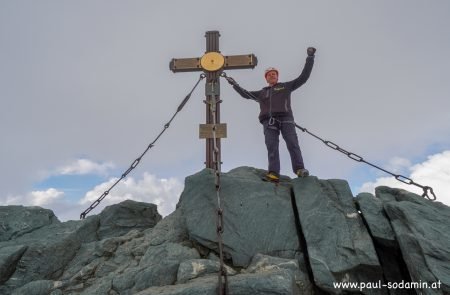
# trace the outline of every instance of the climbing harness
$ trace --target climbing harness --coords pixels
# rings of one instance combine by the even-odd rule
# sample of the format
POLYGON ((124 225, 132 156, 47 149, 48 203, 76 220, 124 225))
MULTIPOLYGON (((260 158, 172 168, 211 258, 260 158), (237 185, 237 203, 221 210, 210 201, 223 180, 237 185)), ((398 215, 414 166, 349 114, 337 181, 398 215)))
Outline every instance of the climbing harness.
MULTIPOLYGON (((214 94, 214 90, 213 88, 212 91, 211 100, 208 102, 212 116, 212 120, 213 148, 214 152, 213 153, 214 170, 215 184, 217 200, 217 211, 216 228, 219 252, 220 263, 220 267, 218 275, 218 292, 220 295, 224 295, 228 294, 227 290, 228 282, 228 278, 226 269, 224 263, 223 244, 223 240, 222 235, 224 231, 223 220, 223 210, 221 204, 221 199, 220 194, 221 184, 220 180, 221 172, 221 160, 219 157, 220 151, 217 145, 217 138, 216 131, 217 127, 216 98, 214 94)), ((214 84, 214 83, 211 84, 214 89, 214 84)))
POLYGON ((165 131, 169 128, 171 123, 179 112, 181 111, 190 98, 193 92, 196 88, 200 82, 202 80, 207 76, 202 73, 194 86, 190 92, 186 96, 183 100, 178 107, 176 111, 168 122, 164 126, 163 130, 159 134, 147 147, 141 155, 137 158, 134 161, 127 170, 123 173, 119 179, 115 181, 113 185, 103 192, 103 194, 95 201, 84 211, 80 215, 80 219, 85 219, 87 214, 97 206, 110 192, 122 179, 126 178, 131 171, 137 167, 141 160, 144 156, 155 144, 165 131))
MULTIPOLYGON (((297 124, 295 121, 280 121, 273 117, 269 117, 269 125, 273 125, 276 121, 281 124, 284 123, 291 123, 295 125, 295 127, 321 141, 327 146, 346 155, 351 159, 357 162, 361 162, 371 166, 392 176, 397 180, 403 183, 416 186, 422 189, 423 191, 422 197, 426 198, 432 201, 436 200, 436 196, 433 190, 430 186, 424 186, 415 182, 410 178, 406 177, 402 175, 393 173, 374 164, 367 161, 362 157, 352 152, 350 152, 342 148, 338 145, 331 141, 322 139, 322 138, 297 124)), ((243 91, 252 99, 257 101, 258 99, 251 92, 246 90, 239 85, 234 79, 230 77, 224 72, 222 72, 221 77, 225 78, 232 85, 237 87, 243 91)))

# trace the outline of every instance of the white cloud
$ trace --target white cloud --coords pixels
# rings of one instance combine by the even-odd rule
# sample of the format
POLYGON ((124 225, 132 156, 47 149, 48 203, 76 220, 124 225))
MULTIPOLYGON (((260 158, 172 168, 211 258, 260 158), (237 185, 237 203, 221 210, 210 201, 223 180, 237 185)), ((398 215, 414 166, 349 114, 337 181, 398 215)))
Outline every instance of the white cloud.
POLYGON ((397 174, 400 173, 402 173, 410 168, 412 164, 411 163, 409 159, 398 157, 393 157, 389 162, 386 167, 386 170, 390 171, 397 174))
MULTIPOLYGON (((123 180, 116 186, 111 191, 100 204, 96 209, 96 214, 102 210, 105 206, 118 203, 127 199, 156 204, 158 207, 158 211, 161 215, 165 216, 174 211, 176 204, 183 189, 183 185, 181 181, 175 178, 164 179, 164 178, 160 179, 153 175, 148 173, 144 173, 142 179, 136 181, 134 178, 130 177, 123 180)), ((80 202, 80 204, 88 206, 100 197, 118 178, 113 178, 97 186, 92 190, 86 193, 85 197, 80 202)))
POLYGON ((62 198, 64 196, 64 192, 60 191, 57 190, 53 188, 50 188, 45 191, 31 191, 30 195, 33 205, 40 206, 51 203, 62 198))
MULTIPOLYGON (((148 173, 144 173, 141 179, 136 180, 135 178, 129 177, 121 181, 97 207, 91 214, 99 214, 106 206, 116 204, 125 200, 129 199, 141 202, 152 203, 158 205, 158 211, 163 217, 174 211, 184 186, 182 182, 176 178, 159 178, 148 173)), ((102 195, 118 178, 111 178, 110 180, 98 185, 90 191, 77 203, 73 203, 65 199, 65 192, 54 188, 50 188, 46 190, 30 192, 24 195, 8 195, 0 204, 1 205, 8 205, 41 206, 45 208, 53 210, 56 216, 62 221, 69 220, 77 220, 81 212, 102 195)))
POLYGON ((91 160, 87 159, 78 159, 65 166, 56 169, 56 174, 71 175, 83 175, 90 174, 107 175, 108 171, 114 168, 114 164, 110 162, 102 163, 97 163, 91 160))
POLYGON ((3 205, 15 205, 20 204, 26 206, 42 206, 46 205, 46 206, 50 205, 55 202, 61 200, 64 196, 64 192, 58 190, 54 188, 50 188, 43 191, 33 191, 25 195, 9 196, 6 199, 3 203, 3 205))
MULTIPOLYGON (((450 206, 450 150, 440 153, 428 156, 427 160, 422 163, 417 164, 409 168, 410 172, 409 178, 422 185, 432 187, 438 201, 450 206)), ((381 177, 372 182, 363 183, 359 191, 362 192, 369 192, 374 193, 375 187, 384 185, 385 186, 400 188, 422 195, 423 190, 415 186, 402 183, 391 177, 381 177)))

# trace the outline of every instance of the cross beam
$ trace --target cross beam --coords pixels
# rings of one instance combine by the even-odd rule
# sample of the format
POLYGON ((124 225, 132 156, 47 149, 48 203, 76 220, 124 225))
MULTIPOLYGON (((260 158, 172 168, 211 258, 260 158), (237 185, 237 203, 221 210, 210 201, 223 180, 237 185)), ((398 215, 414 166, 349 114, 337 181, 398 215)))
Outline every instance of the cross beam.
POLYGON ((206 138, 206 159, 205 164, 207 168, 214 168, 214 162, 213 158, 214 148, 214 142, 210 130, 212 129, 211 125, 214 121, 213 114, 211 111, 210 105, 214 100, 216 109, 216 124, 221 126, 223 132, 219 132, 219 136, 216 136, 216 145, 219 150, 219 155, 217 161, 221 163, 220 142, 220 138, 226 138, 226 124, 220 124, 220 89, 219 76, 222 71, 228 69, 253 69, 257 64, 257 59, 254 54, 223 56, 219 50, 219 39, 220 35, 219 31, 207 31, 205 36, 206 38, 206 52, 202 57, 188 58, 175 58, 171 60, 169 67, 171 71, 175 73, 180 72, 188 72, 201 71, 205 72, 207 78, 205 87, 206 105, 206 125, 200 125, 200 138, 206 138))

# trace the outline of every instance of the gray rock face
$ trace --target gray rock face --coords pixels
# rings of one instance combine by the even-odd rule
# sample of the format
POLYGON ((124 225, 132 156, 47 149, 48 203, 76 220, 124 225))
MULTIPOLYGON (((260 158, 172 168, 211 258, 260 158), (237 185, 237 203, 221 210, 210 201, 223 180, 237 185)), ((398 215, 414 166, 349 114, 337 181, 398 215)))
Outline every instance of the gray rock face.
POLYGON ((0 242, 14 239, 40 228, 55 223, 60 223, 60 222, 51 210, 46 209, 39 207, 8 206, 7 206, 0 206, 0 242))
MULTIPOLYGON (((242 274, 230 277, 228 283, 228 294, 239 295, 247 295, 251 294, 266 295, 300 295, 299 291, 296 286, 294 276, 292 272, 283 268, 282 270, 272 271, 259 274, 242 274)), ((138 293, 138 295, 214 295, 218 294, 217 287, 217 276, 213 276, 211 277, 205 277, 193 280, 185 284, 174 285, 170 286, 149 288, 138 293)))
POLYGON ((9 278, 14 272, 19 259, 20 259, 25 251, 26 251, 27 247, 22 245, 12 246, 0 248, 0 285, 9 279, 9 278))
MULTIPOLYGON (((362 220, 354 206, 352 194, 347 183, 341 180, 318 180, 315 176, 293 180, 293 188, 301 225, 307 245, 309 258, 315 282, 319 288, 333 294, 339 294, 346 289, 337 289, 333 286, 333 282, 377 282, 383 279, 382 272, 372 241, 362 220)), ((365 294, 386 294, 382 291, 368 290, 365 294)))
POLYGON ((136 290, 142 290, 152 286, 157 286, 170 285, 175 283, 177 279, 177 274, 180 263, 186 260, 196 259, 200 258, 199 253, 194 249, 174 243, 165 243, 162 245, 149 247, 143 258, 141 260, 139 265, 143 271, 137 275, 135 287, 136 290))
MULTIPOLYGON (((26 245, 27 247, 16 266, 16 269, 5 285, 12 288, 18 287, 35 280, 55 279, 61 275, 65 266, 72 260, 81 244, 84 242, 95 240, 97 234, 95 234, 98 223, 97 218, 92 218, 79 222, 71 221, 59 224, 53 224, 39 229, 28 234, 22 236, 14 241, 16 243, 20 245, 26 245)), ((13 245, 13 241, 0 243, 0 247, 13 245)))
POLYGON ((106 207, 100 214, 100 227, 98 231, 99 239, 102 239, 113 236, 117 236, 128 233, 131 229, 144 229, 154 227, 162 218, 160 214, 157 211, 156 205, 128 200, 116 205, 106 207))
MULTIPOLYGON (((360 194, 355 201, 346 182, 342 180, 320 180, 315 177, 291 180, 284 176, 280 185, 260 181, 265 171, 247 167, 242 167, 223 174, 221 184, 221 201, 224 212, 224 241, 229 294, 449 294, 450 239, 449 234, 450 208, 437 202, 433 203, 408 192, 384 187, 377 188, 375 197, 369 194, 360 194), (333 283, 410 283, 411 279, 415 283, 441 283, 438 289, 423 288, 371 289, 346 286, 334 287, 333 283)), ((86 295, 97 294, 120 295, 149 294, 217 294, 219 263, 217 255, 216 226, 217 195, 211 170, 206 169, 186 179, 186 185, 176 211, 162 220, 154 205, 128 201, 107 208, 100 214, 82 221, 58 222, 48 210, 22 207, 0 207, 6 218, 3 222, 3 238, 0 242, 0 294, 15 294, 86 295), (20 222, 11 217, 9 210, 22 213, 20 222)))
POLYGON ((142 223, 141 218, 147 218, 145 224, 149 227, 159 221, 161 217, 157 214, 155 205, 128 201, 106 210, 102 217, 93 216, 81 221, 59 222, 50 210, 35 207, 27 208, 16 206, 0 207, 1 211, 6 218, 3 224, 9 224, 7 234, 0 245, 0 294, 9 294, 13 289, 30 294, 28 290, 39 290, 48 295, 46 287, 55 289, 61 287, 61 284, 49 283, 61 279, 65 279, 63 286, 87 279, 91 279, 91 275, 95 273, 99 277, 105 275, 118 268, 115 264, 111 266, 108 261, 110 257, 116 254, 118 246, 125 241, 127 236, 120 237, 127 229, 132 230, 133 224, 142 223), (100 235, 104 237, 109 235, 117 237, 98 240, 100 235), (8 209, 17 214, 16 221, 8 209), (113 221, 113 212, 118 212, 117 218, 113 221), (30 226, 35 222, 34 226, 30 226))
MULTIPOLYGON (((224 231, 223 235, 224 251, 228 258, 233 261, 233 265, 245 267, 249 264, 252 257, 257 253, 293 258, 300 249, 295 226, 295 220, 291 204, 290 186, 275 186, 274 184, 262 182, 261 178, 264 172, 253 168, 241 167, 221 175, 221 200, 224 213, 224 231)), ((186 179, 185 188, 178 205, 185 219, 190 239, 209 249, 217 251, 216 217, 217 199, 215 188, 213 170, 206 169, 186 179)))
POLYGON ((12 294, 13 295, 31 295, 29 294, 38 295, 46 295, 48 294, 58 286, 58 284, 59 283, 48 280, 38 280, 29 283, 15 290, 12 294))
POLYGON ((384 213, 383 202, 380 198, 375 198, 372 194, 366 193, 361 193, 356 197, 356 201, 361 211, 368 226, 368 228, 373 238, 379 243, 388 247, 393 248, 398 246, 393 229, 385 212, 384 213))
POLYGON ((245 271, 247 273, 264 273, 271 272, 283 269, 291 271, 294 276, 296 284, 300 294, 315 294, 313 287, 306 272, 305 268, 300 265, 299 261, 295 259, 287 259, 259 254, 256 254, 253 258, 250 265, 245 271))
POLYGON ((426 200, 419 196, 403 190, 384 187, 380 187, 377 191, 386 195, 390 195, 390 199, 397 200, 384 203, 384 208, 391 221, 405 261, 413 282, 426 282, 429 284, 440 284, 440 287, 435 289, 427 288, 417 288, 416 290, 425 294, 450 294, 450 208, 438 202, 433 202, 426 200))
MULTIPOLYGON (((385 281, 392 283, 405 281, 409 282, 411 279, 407 270, 406 265, 403 259, 395 233, 385 212, 383 206, 383 200, 368 193, 361 193, 356 197, 356 201, 370 232, 383 270, 385 281)), ((390 294, 414 294, 416 293, 412 290, 398 288, 389 290, 390 294)))
MULTIPOLYGON (((187 282, 190 280, 210 274, 219 273, 220 267, 220 261, 215 260, 203 259, 193 259, 182 262, 179 266, 177 276, 177 284, 182 284, 187 282)), ((229 266, 225 266, 226 271, 228 276, 236 275, 236 271, 229 266)))

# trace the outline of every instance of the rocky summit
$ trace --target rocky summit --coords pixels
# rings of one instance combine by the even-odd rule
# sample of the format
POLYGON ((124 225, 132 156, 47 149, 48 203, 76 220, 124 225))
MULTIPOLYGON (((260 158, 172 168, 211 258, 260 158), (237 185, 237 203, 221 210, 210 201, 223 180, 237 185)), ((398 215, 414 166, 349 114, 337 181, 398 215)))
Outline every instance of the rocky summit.
MULTIPOLYGON (((223 252, 226 274, 226 294, 238 295, 259 294, 450 294, 450 208, 438 202, 432 202, 407 191, 385 187, 377 187, 375 194, 363 193, 355 197, 345 180, 322 180, 313 176, 293 179, 283 176, 279 185, 261 181, 265 171, 249 167, 240 167, 221 175, 220 188, 220 203, 223 210, 223 252)), ((181 294, 218 294, 218 274, 221 267, 217 234, 218 208, 214 171, 206 169, 186 178, 184 190, 174 212, 163 219, 158 213, 156 205, 129 200, 106 208, 101 213, 79 221, 60 222, 52 211, 38 207, 8 206, 0 207, 0 294, 34 295, 47 294, 150 294, 170 295, 181 294)))

